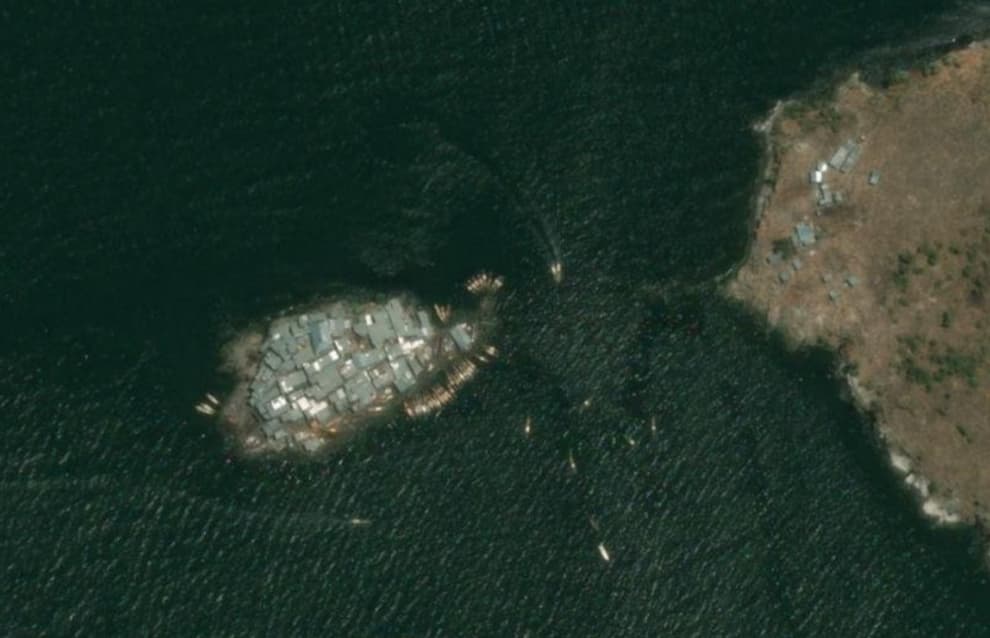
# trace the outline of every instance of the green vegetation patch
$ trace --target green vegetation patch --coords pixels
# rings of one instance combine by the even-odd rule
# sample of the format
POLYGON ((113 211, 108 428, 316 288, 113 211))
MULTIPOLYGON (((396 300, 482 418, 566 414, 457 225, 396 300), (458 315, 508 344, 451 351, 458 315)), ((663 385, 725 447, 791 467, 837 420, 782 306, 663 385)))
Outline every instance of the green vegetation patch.
POLYGON ((905 291, 908 287, 912 270, 912 266, 914 262, 914 254, 905 251, 898 254, 897 265, 892 280, 896 287, 901 291, 905 291))
POLYGON ((884 85, 887 87, 903 84, 909 81, 911 77, 909 71, 901 68, 895 68, 891 69, 888 69, 883 80, 884 85))
POLYGON ((985 353, 983 348, 976 352, 968 353, 960 351, 952 347, 947 347, 944 352, 931 355, 930 359, 937 368, 934 374, 934 379, 939 382, 950 377, 958 377, 963 379, 972 387, 977 386, 977 375, 981 368, 985 358, 985 353))
POLYGON ((968 442, 971 442, 970 436, 968 432, 965 427, 959 424, 956 424, 955 427, 957 431, 962 438, 968 442))
POLYGON ((912 383, 923 386, 926 390, 930 392, 935 381, 934 375, 925 367, 919 364, 915 358, 909 356, 902 359, 901 366, 901 370, 906 380, 912 383))
POLYGON ((795 252, 795 248, 790 238, 784 238, 782 239, 777 239, 772 242, 772 246, 773 252, 779 253, 783 260, 791 259, 795 252))
POLYGON ((903 335, 897 337, 897 341, 906 348, 911 354, 915 355, 919 353, 924 341, 922 337, 918 335, 903 335))
POLYGON ((918 249, 918 252, 924 256, 926 261, 929 266, 933 266, 937 263, 939 254, 937 245, 934 246, 928 242, 924 242, 918 249))
POLYGON ((910 382, 924 387, 929 392, 934 386, 952 378, 961 378, 971 387, 976 387, 979 375, 985 364, 988 352, 985 344, 973 351, 965 352, 949 345, 940 350, 938 342, 930 341, 926 344, 923 338, 918 335, 898 336, 900 361, 899 368, 905 379, 910 382))

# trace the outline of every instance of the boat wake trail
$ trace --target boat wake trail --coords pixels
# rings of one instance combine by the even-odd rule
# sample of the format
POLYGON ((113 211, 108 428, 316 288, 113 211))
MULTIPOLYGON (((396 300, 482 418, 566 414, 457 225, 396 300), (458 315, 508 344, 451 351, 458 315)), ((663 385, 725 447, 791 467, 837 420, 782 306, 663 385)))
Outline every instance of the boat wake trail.
POLYGON ((535 199, 524 195, 521 191, 542 193, 544 200, 553 205, 554 196, 547 187, 541 186, 536 178, 530 179, 530 187, 520 188, 507 179, 491 160, 461 149, 466 155, 483 167, 487 173, 509 200, 514 217, 512 227, 524 226, 527 230, 556 284, 560 284, 563 279, 563 263, 559 240, 546 215, 531 203, 535 199))
POLYGON ((559 243, 545 216, 533 210, 533 215, 526 224, 536 244, 539 248, 547 264, 554 282, 560 284, 563 279, 563 265, 559 243))

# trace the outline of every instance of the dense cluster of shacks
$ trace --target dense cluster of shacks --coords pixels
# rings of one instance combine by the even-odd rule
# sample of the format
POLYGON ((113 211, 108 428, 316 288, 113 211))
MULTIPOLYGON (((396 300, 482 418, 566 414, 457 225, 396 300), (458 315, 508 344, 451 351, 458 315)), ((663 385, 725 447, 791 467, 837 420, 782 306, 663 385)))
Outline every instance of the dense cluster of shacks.
MULTIPOLYGON (((453 399, 457 391, 475 375, 478 369, 478 364, 486 363, 497 355, 497 350, 494 346, 486 345, 483 352, 476 352, 473 357, 466 357, 454 363, 446 373, 446 382, 435 385, 427 391, 409 399, 404 402, 404 410, 409 417, 421 416, 439 410, 453 399)), ((474 295, 492 295, 498 292, 503 284, 503 278, 486 273, 481 273, 468 280, 465 288, 474 295)), ((451 312, 450 306, 435 306, 435 310, 441 321, 446 322, 451 312)), ((455 325, 450 335, 456 342, 457 338, 455 325)))
MULTIPOLYGON (((308 451, 318 450, 323 443, 321 434, 333 435, 346 419, 381 412, 391 401, 410 397, 420 389, 422 379, 447 362, 469 354, 475 345, 475 327, 469 323, 435 324, 429 313, 393 297, 384 304, 372 304, 361 307, 338 303, 325 310, 280 319, 273 323, 261 348, 261 364, 249 388, 249 403, 260 422, 261 433, 271 442, 284 446, 300 446, 308 451)), ((409 414, 422 414, 450 400, 456 387, 428 401, 429 409, 421 409, 425 398, 410 400, 406 407, 409 414)), ((459 386, 474 373, 474 364, 466 358, 454 364, 447 376, 459 386)))

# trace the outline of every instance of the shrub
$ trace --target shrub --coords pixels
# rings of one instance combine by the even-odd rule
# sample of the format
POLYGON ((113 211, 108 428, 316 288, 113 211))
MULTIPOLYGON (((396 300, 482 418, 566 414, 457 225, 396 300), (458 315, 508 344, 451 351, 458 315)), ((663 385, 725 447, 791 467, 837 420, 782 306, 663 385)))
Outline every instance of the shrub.
POLYGON ((885 84, 888 86, 899 84, 906 82, 910 79, 910 75, 907 70, 897 69, 888 73, 885 84))
MULTIPOLYGON (((906 290, 909 282, 908 273, 899 271, 896 271, 893 277, 893 281, 895 285, 899 290, 904 291, 906 290)), ((900 305, 906 305, 905 303, 900 305)))
POLYGON ((794 245, 789 238, 784 238, 782 239, 777 239, 772 242, 772 247, 773 251, 779 253, 784 260, 791 258, 795 251, 794 245))
POLYGON ((942 378, 953 376, 963 378, 972 387, 976 387, 976 376, 981 362, 978 356, 961 352, 949 346, 943 354, 931 356, 932 361, 939 367, 938 371, 942 378))
POLYGON ((911 357, 906 357, 902 364, 902 370, 907 380, 913 383, 924 386, 930 392, 933 382, 933 376, 928 370, 921 366, 911 357))

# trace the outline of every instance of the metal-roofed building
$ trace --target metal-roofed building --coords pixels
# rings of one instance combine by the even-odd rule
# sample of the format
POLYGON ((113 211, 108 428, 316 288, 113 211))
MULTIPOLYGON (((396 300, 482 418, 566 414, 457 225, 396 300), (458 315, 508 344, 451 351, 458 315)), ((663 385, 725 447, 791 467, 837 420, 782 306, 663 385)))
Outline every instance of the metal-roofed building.
POLYGON ((263 363, 269 370, 277 370, 283 362, 282 358, 279 354, 272 350, 268 350, 263 359, 263 363))
POLYGON ((353 358, 354 364, 357 368, 364 369, 370 368, 386 360, 386 353, 382 350, 369 350, 356 353, 353 358))
POLYGON ((281 394, 279 386, 272 384, 259 387, 255 393, 259 401, 267 402, 273 400, 281 394))
POLYGON ((334 409, 325 403, 324 403, 314 412, 313 417, 319 424, 324 425, 328 424, 330 421, 336 414, 334 409))
POLYGON ((373 320, 370 314, 365 314, 359 321, 354 324, 353 329, 354 333, 362 337, 368 337, 368 330, 373 320))
POLYGON ((393 298, 386 305, 386 311, 397 335, 404 338, 420 336, 420 326, 416 326, 416 322, 406 309, 397 298, 393 298))
POLYGON ((267 367, 261 367, 258 374, 256 381, 261 385, 267 384, 269 382, 274 378, 275 370, 267 367))
POLYGON ((368 372, 374 386, 380 390, 384 390, 392 385, 395 379, 393 371, 388 362, 383 362, 368 372))
POLYGON ((468 330, 467 325, 463 323, 454 326, 450 331, 450 335, 460 350, 465 351, 469 350, 473 344, 474 339, 468 330))
POLYGON ((476 338, 472 324, 463 323, 436 329, 431 314, 395 297, 382 304, 335 304, 325 311, 316 311, 274 320, 261 347, 261 361, 248 387, 247 403, 259 420, 259 434, 277 449, 305 446, 308 440, 322 446, 321 436, 308 430, 310 425, 331 426, 339 420, 359 415, 371 406, 383 406, 398 394, 410 394, 419 387, 420 377, 432 371, 449 356, 454 356, 473 348, 476 338))
POLYGON ((433 336, 434 332, 431 320, 427 312, 420 309, 417 313, 420 324, 420 334, 427 339, 433 336))
POLYGON ((331 350, 330 352, 313 360, 312 367, 317 371, 334 366, 336 362, 340 359, 340 355, 335 350, 331 350))
POLYGON ((423 366, 417 358, 413 357, 409 357, 403 361, 407 363, 413 374, 417 376, 423 371, 423 366))
POLYGON ((296 349, 295 343, 293 339, 287 336, 271 341, 271 349, 279 355, 283 359, 289 358, 296 349))
POLYGON ((391 363, 394 374, 394 379, 395 385, 400 393, 405 393, 414 387, 416 383, 416 377, 409 364, 416 361, 412 359, 402 359, 391 363))
POLYGON ((847 142, 848 148, 848 152, 840 168, 840 171, 847 174, 856 164, 861 154, 862 150, 861 146, 850 141, 851 142, 847 142))
POLYGON ((283 396, 278 396, 269 402, 268 403, 268 408, 273 415, 278 415, 286 411, 290 407, 288 402, 283 396))
POLYGON ((397 336, 390 320, 388 312, 383 311, 377 311, 371 315, 372 320, 368 326, 368 336, 372 343, 373 348, 379 349, 383 347, 388 340, 393 339, 397 336))
POLYGON ((279 381, 279 386, 283 393, 288 393, 301 386, 307 382, 305 373, 301 371, 294 371, 282 377, 279 381))
POLYGON ((311 324, 310 329, 310 338, 312 349, 317 355, 321 355, 330 351, 333 347, 333 342, 329 320, 324 320, 311 324))
POLYGON ((351 321, 347 319, 341 318, 333 315, 328 321, 329 328, 331 335, 335 337, 342 336, 349 333, 351 330, 351 321))
POLYGON ((334 339, 334 344, 336 349, 340 354, 341 356, 345 356, 353 352, 358 348, 354 338, 348 335, 342 335, 342 336, 334 339))
POLYGON ((306 326, 301 322, 293 322, 288 325, 288 332, 290 336, 295 337, 304 336, 307 330, 306 326))
POLYGON ((401 344, 397 341, 386 344, 385 348, 385 352, 389 360, 393 360, 402 357, 406 355, 405 351, 401 344))
POLYGON ((349 402, 360 408, 370 405, 376 393, 371 381, 366 372, 362 372, 347 382, 344 386, 349 402))
POLYGON ((333 404, 338 413, 343 414, 348 410, 349 406, 346 391, 341 387, 330 394, 328 398, 333 404))
POLYGON ((796 225, 793 236, 794 243, 800 246, 807 246, 815 243, 816 239, 814 228, 808 224, 803 222, 796 225))
POLYGON ((433 356, 432 350, 429 348, 422 348, 416 352, 416 357, 422 364, 424 368, 429 369, 432 364, 433 356))
POLYGON ((307 342, 305 346, 298 349, 296 351, 292 356, 292 366, 302 370, 307 363, 311 363, 315 355, 307 342))
POLYGON ((841 168, 843 164, 846 160, 849 154, 850 149, 849 145, 854 143, 849 139, 847 142, 841 145, 833 154, 828 163, 833 168, 837 170, 841 168))
POLYGON ((341 386, 344 382, 343 378, 336 368, 328 368, 317 372, 312 382, 327 393, 341 386))
POLYGON ((288 330, 289 325, 292 323, 291 319, 283 319, 274 320, 269 329, 269 339, 278 339, 290 336, 289 335, 288 330))
POLYGON ((279 432, 283 432, 282 425, 278 421, 274 420, 270 420, 263 422, 261 427, 265 434, 272 438, 279 432))

